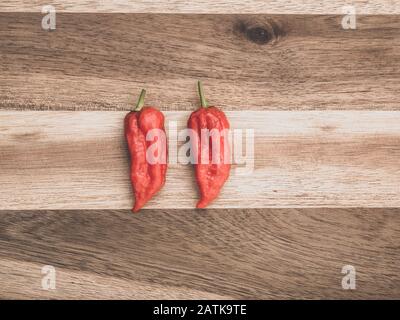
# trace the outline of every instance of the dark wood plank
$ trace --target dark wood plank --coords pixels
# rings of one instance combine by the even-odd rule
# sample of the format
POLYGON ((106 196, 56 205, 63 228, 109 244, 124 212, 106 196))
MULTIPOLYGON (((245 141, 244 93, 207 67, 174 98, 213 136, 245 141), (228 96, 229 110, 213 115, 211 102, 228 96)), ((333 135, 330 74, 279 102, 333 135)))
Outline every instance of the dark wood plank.
POLYGON ((126 211, 0 211, 0 260, 1 298, 125 298, 174 298, 179 297, 208 298, 400 298, 400 209, 294 209, 254 210, 211 210, 200 212, 187 210, 153 211, 146 210, 136 216, 126 211), (42 291, 40 268, 44 265, 53 265, 58 272, 57 289, 53 291, 42 291), (352 264, 356 269, 356 290, 345 290, 341 288, 342 266, 352 264))
POLYGON ((322 109, 364 109, 399 110, 398 100, 400 69, 400 19, 397 15, 358 16, 357 30, 343 30, 341 26, 342 16, 322 15, 218 15, 61 13, 57 14, 57 29, 51 33, 41 29, 42 14, 38 13, 0 13, 0 108, 23 109, 130 109, 141 87, 148 88, 148 103, 170 110, 191 110, 199 104, 194 84, 198 78, 204 80, 209 102, 230 110, 247 109, 263 110, 322 109))

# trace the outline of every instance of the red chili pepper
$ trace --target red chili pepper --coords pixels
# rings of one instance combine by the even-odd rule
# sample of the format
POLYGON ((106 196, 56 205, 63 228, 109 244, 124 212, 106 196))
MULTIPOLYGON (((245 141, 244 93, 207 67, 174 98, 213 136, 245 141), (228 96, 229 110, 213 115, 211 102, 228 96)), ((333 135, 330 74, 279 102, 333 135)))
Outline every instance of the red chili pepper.
POLYGON ((131 166, 130 176, 135 198, 135 204, 132 211, 137 212, 162 188, 165 182, 167 166, 166 162, 167 152, 167 147, 164 125, 164 116, 158 109, 151 107, 143 107, 144 103, 144 99, 146 91, 142 90, 135 109, 127 114, 124 121, 125 129, 125 135, 127 142, 130 155, 131 166), (158 157, 153 161, 149 162, 146 156, 147 152, 152 144, 158 142, 154 155, 158 157), (153 141, 147 141, 148 134, 152 137, 151 133, 154 133, 153 129, 161 130, 164 135, 154 137, 153 141), (161 138, 165 138, 157 142, 161 138))
POLYGON ((194 165, 196 178, 201 197, 196 206, 198 208, 204 208, 217 197, 226 180, 229 176, 231 166, 230 161, 230 150, 227 136, 224 134, 229 128, 229 123, 224 112, 214 106, 208 106, 203 93, 201 82, 199 80, 198 87, 201 103, 201 107, 192 113, 188 121, 188 127, 194 131, 192 150, 194 151, 194 156, 197 161, 194 165), (219 142, 219 151, 217 144, 213 143, 212 137, 203 135, 201 131, 206 129, 210 134, 215 130, 219 133, 217 142, 219 142))

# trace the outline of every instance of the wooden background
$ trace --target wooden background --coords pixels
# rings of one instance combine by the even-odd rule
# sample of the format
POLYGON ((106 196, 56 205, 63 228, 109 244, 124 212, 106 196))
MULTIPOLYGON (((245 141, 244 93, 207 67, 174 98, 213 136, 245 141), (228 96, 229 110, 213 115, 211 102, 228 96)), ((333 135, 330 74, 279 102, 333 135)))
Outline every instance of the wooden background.
POLYGON ((343 30, 341 25, 343 1, 197 1, 195 5, 182 1, 125 1, 116 5, 111 1, 55 1, 58 28, 50 33, 41 29, 41 6, 48 3, 18 0, 1 2, 0 10, 0 298, 65 298, 69 299, 128 298, 240 298, 249 299, 305 298, 309 299, 400 298, 400 156, 400 109, 398 103, 400 68, 400 8, 394 1, 355 1, 358 13, 356 30, 343 30), (123 114, 132 107, 141 88, 148 89, 147 103, 158 106, 182 127, 187 113, 198 106, 195 85, 197 79, 204 81, 209 102, 225 109, 235 127, 256 128, 255 174, 241 178, 234 175, 212 208, 202 211, 190 209, 197 196, 190 168, 172 165, 166 189, 144 210, 135 216, 128 209, 132 202, 127 175, 126 151, 120 125, 123 114), (52 264, 57 270, 56 290, 47 291, 41 288, 41 267, 52 264), (341 268, 349 263, 357 269, 356 290, 343 290, 341 268))

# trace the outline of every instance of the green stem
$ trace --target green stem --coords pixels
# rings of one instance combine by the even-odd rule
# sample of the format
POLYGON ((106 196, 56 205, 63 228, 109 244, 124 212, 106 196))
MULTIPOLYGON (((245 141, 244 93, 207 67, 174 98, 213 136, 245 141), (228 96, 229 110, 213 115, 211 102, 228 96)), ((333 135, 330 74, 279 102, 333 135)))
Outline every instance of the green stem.
POLYGON ((198 90, 200 98, 201 106, 201 107, 206 108, 208 107, 208 105, 204 95, 203 89, 201 81, 198 81, 198 90))
POLYGON ((141 92, 135 108, 134 111, 140 111, 141 109, 144 105, 144 100, 146 92, 145 88, 144 90, 143 88, 141 92))

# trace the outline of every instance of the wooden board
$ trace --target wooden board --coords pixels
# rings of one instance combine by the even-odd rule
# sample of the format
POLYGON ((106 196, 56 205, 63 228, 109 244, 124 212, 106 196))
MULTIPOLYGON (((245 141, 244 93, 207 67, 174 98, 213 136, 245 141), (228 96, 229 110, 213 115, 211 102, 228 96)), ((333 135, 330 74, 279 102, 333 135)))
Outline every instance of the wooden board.
POLYGON ((400 15, 399 3, 389 0, 356 0, 357 30, 342 30, 343 7, 348 1, 281 0, 267 1, 136 1, 52 0, 57 10, 57 28, 53 33, 41 29, 43 1, 4 0, 0 5, 0 298, 81 299, 120 298, 147 299, 198 298, 239 298, 268 299, 287 298, 400 299, 399 142, 400 15), (189 112, 198 106, 195 83, 203 79, 208 100, 227 111, 236 128, 257 128, 254 179, 233 175, 213 209, 202 211, 191 210, 197 196, 190 167, 174 165, 170 167, 166 189, 138 216, 124 209, 133 205, 127 176, 128 166, 121 122, 124 115, 132 106, 141 88, 148 88, 147 103, 157 106, 182 127, 189 112), (342 267, 349 264, 356 268, 356 290, 342 290, 342 267), (56 272, 56 290, 42 290, 43 265, 54 265, 56 272), (270 209, 265 207, 289 206, 298 208, 270 209), (306 206, 328 206, 333 208, 300 208, 306 206))
POLYGON ((370 299, 395 298, 400 296, 400 280, 398 263, 400 256, 400 209, 316 209, 234 210, 205 210, 201 214, 188 210, 164 210, 148 211, 135 215, 127 211, 6 211, 0 212, 0 277, 2 285, 0 298, 77 298, 93 299, 106 298, 115 299, 122 298, 159 299, 186 298, 233 299, 334 298, 350 299, 359 298, 370 299), (41 270, 44 265, 53 265, 56 270, 56 290, 43 290, 41 285, 42 277, 41 270), (356 270, 356 290, 342 290, 342 266, 352 264, 356 270))
POLYGON ((221 106, 226 110, 302 110, 353 109, 399 110, 398 95, 400 88, 400 16, 359 16, 357 30, 342 30, 341 16, 292 15, 205 15, 111 14, 57 14, 57 30, 51 33, 41 29, 41 13, 1 13, 0 18, 0 54, 2 58, 0 77, 0 108, 15 109, 112 110, 129 110, 141 88, 146 87, 148 91, 147 102, 166 110, 193 110, 198 104, 196 80, 203 80, 210 103, 221 106))
POLYGON ((216 13, 220 14, 237 13, 255 14, 264 13, 291 14, 342 14, 344 6, 354 5, 359 14, 400 14, 400 5, 397 1, 391 0, 355 0, 351 1, 343 0, 325 0, 321 1, 311 0, 249 0, 245 1, 233 0, 204 0, 198 1, 176 0, 163 0, 159 1, 147 0, 126 0, 120 1, 84 0, 55 0, 48 2, 41 0, 3 0, 0 4, 0 12, 41 12, 43 6, 50 4, 54 6, 59 12, 71 12, 80 13, 84 12, 129 13, 216 13))
MULTIPOLYGON (((233 130, 243 130, 243 138, 237 143, 250 153, 252 147, 255 153, 246 155, 246 165, 234 165, 230 178, 217 201, 212 204, 213 208, 313 207, 327 206, 332 207, 394 207, 400 205, 400 112, 343 112, 339 111, 311 112, 227 112, 233 130), (255 138, 251 141, 245 141, 247 129, 253 130, 255 138)), ((4 209, 118 209, 131 208, 133 203, 129 178, 128 157, 123 134, 123 120, 125 112, 4 112, 0 113, 0 154, 1 186, 0 201, 4 209)), ((198 197, 191 165, 179 163, 169 165, 166 184, 161 193, 150 202, 147 208, 194 208, 198 197)), ((185 127, 189 112, 166 112, 166 125, 169 132, 170 123, 177 123, 178 132, 185 127)), ((177 161, 175 156, 183 142, 178 144, 178 148, 170 151, 171 159, 177 161)), ((178 138, 171 135, 168 140, 171 145, 178 138)))

